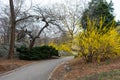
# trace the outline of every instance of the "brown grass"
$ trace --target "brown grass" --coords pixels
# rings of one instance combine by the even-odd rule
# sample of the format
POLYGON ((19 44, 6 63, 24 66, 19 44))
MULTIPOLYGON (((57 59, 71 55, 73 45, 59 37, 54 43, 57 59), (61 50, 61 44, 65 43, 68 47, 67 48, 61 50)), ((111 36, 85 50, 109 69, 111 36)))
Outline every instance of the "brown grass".
POLYGON ((4 59, 0 59, 0 74, 6 72, 8 72, 9 71, 17 68, 25 65, 28 64, 35 62, 36 61, 28 61, 15 59, 10 60, 4 59))
POLYGON ((98 74, 104 72, 106 72, 114 70, 119 70, 120 68, 120 58, 118 58, 116 59, 103 62, 99 63, 101 64, 95 63, 90 63, 88 64, 84 62, 81 58, 76 58, 76 59, 69 61, 69 66, 70 64, 71 71, 67 72, 66 72, 64 68, 64 64, 63 64, 56 70, 52 76, 52 80, 77 80, 78 78, 93 74, 98 74))

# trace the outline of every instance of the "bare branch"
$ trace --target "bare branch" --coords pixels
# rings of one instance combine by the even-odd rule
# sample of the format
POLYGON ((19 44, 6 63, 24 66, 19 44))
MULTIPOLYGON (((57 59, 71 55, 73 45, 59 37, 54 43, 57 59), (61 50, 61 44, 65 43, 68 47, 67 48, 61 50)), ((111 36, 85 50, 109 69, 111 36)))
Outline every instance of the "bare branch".
POLYGON ((17 20, 16 19, 16 23, 17 23, 26 19, 33 17, 34 16, 29 15, 29 16, 24 17, 17 20))

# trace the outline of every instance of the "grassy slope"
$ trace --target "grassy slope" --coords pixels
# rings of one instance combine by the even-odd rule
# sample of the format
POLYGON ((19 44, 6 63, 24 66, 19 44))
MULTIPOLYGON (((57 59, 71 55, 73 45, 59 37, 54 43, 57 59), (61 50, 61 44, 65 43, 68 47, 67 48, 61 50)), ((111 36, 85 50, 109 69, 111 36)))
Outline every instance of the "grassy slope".
POLYGON ((103 72, 99 74, 90 75, 82 78, 78 78, 77 80, 120 80, 120 70, 112 70, 114 71, 104 72, 103 72))

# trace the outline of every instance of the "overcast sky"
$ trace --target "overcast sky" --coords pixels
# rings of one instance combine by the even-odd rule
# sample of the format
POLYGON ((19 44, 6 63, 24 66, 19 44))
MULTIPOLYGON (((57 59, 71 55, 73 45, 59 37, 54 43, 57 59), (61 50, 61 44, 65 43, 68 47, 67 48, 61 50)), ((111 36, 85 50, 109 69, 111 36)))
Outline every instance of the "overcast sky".
MULTIPOLYGON (((113 4, 114 4, 114 14, 116 16, 116 20, 120 20, 120 0, 112 0, 113 4)), ((42 5, 54 4, 54 3, 61 3, 64 2, 64 0, 45 0, 43 1, 43 0, 34 0, 35 3, 41 3, 42 5)), ((109 3, 111 0, 107 0, 109 3)), ((90 0, 87 1, 90 1, 90 0)), ((68 1, 69 1, 69 0, 68 1)), ((71 1, 71 0, 70 0, 71 1)), ((74 0, 73 0, 74 1, 74 0)))
MULTIPOLYGON (((64 0, 32 0, 34 2, 34 4, 49 5, 49 4, 61 3, 64 2, 64 0)), ((116 16, 116 20, 120 20, 120 0, 112 0, 114 5, 114 15, 116 16)), ((0 0, 0 2, 2 2, 2 4, 5 4, 8 3, 9 0, 0 0)), ((27 4, 29 4, 31 0, 27 0, 27 4)), ((86 1, 90 1, 90 0, 86 0, 86 1)), ((111 1, 111 0, 107 0, 107 1, 111 1)), ((73 2, 74 0, 72 0, 73 2)), ((68 0, 69 1, 69 0, 68 0)), ((71 1, 71 0, 70 0, 71 1)))
POLYGON ((113 0, 114 6, 115 12, 114 10, 116 17, 117 21, 119 19, 120 21, 120 0, 113 0))

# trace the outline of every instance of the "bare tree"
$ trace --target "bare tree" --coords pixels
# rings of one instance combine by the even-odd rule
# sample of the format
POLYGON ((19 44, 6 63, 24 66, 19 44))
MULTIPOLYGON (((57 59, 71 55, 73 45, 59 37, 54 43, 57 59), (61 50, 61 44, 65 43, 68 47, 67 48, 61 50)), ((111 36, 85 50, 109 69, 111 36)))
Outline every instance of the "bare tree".
POLYGON ((28 34, 30 37, 31 38, 29 47, 30 51, 34 45, 37 38, 40 38, 41 33, 46 29, 51 28, 53 28, 50 26, 59 27, 60 30, 61 28, 55 23, 59 20, 64 18, 61 18, 64 16, 61 15, 57 16, 59 15, 55 13, 54 10, 53 10, 50 8, 44 8, 37 6, 34 8, 34 12, 35 12, 33 16, 34 17, 34 21, 32 22, 36 22, 32 24, 34 25, 30 25, 35 28, 36 27, 40 27, 38 28, 37 29, 37 33, 34 34, 34 35, 31 33, 28 34))
POLYGON ((86 4, 85 0, 74 0, 68 1, 70 0, 65 0, 65 2, 64 3, 59 5, 60 4, 54 5, 55 10, 56 8, 58 12, 59 10, 59 14, 64 14, 64 19, 60 20, 59 19, 59 23, 54 23, 60 26, 64 32, 64 35, 62 36, 66 36, 66 35, 70 37, 67 37, 69 41, 66 42, 71 44, 72 47, 74 36, 77 32, 79 32, 81 24, 80 26, 80 22, 82 15, 83 12, 86 7, 87 2, 86 4))
POLYGON ((16 24, 15 17, 14 5, 13 0, 9 0, 10 7, 11 19, 11 36, 10 45, 8 58, 10 59, 13 58, 14 51, 15 39, 15 32, 16 26, 15 28, 16 24))
MULTIPOLYGON (((29 10, 31 9, 32 4, 30 4, 30 7, 25 8, 24 4, 25 6, 25 0, 14 0, 14 4, 15 18, 16 26, 17 30, 18 28, 23 26, 24 28, 24 24, 23 23, 27 22, 27 19, 33 17, 29 14, 29 10)), ((10 17, 11 19, 10 15, 10 11, 8 7, 10 6, 6 4, 7 5, 3 5, 2 9, 1 7, 0 18, 1 26, 3 30, 4 38, 4 43, 9 43, 10 35, 10 24, 11 26, 10 21, 10 17)))
MULTIPOLYGON (((23 4, 23 2, 21 2, 21 4, 19 5, 19 7, 16 8, 14 7, 14 3, 13 0, 9 0, 10 12, 11 13, 10 20, 12 22, 10 24, 11 26, 10 48, 9 48, 9 54, 8 57, 10 59, 13 58, 13 55, 14 55, 15 35, 16 34, 16 24, 18 24, 20 22, 29 18, 33 16, 27 15, 27 12, 24 11, 24 12, 20 11, 22 7, 22 5, 21 4, 23 4), (15 12, 15 11, 17 11, 15 12), (21 15, 19 16, 19 15, 21 15), (15 10, 16 9, 16 10, 15 10)), ((16 4, 15 6, 19 4, 16 4)), ((27 11, 27 10, 26 10, 27 11)))
POLYGON ((2 32, 1 34, 5 36, 3 36, 4 40, 3 43, 8 43, 9 42, 10 28, 10 12, 8 8, 8 6, 5 6, 1 8, 0 16, 0 20, 2 32))

